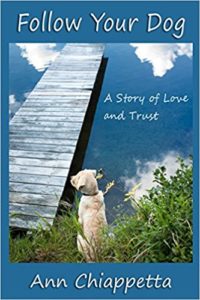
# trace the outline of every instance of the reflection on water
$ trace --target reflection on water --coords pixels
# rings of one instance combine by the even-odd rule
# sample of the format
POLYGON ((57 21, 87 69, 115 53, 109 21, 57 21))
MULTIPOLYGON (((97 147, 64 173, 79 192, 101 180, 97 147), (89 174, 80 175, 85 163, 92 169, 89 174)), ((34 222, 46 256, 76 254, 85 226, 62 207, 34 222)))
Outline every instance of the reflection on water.
POLYGON ((192 57, 192 50, 193 46, 191 43, 185 44, 178 43, 176 44, 156 44, 156 48, 154 44, 145 44, 131 43, 133 44, 129 44, 134 48, 135 48, 135 53, 142 63, 143 62, 148 62, 152 64, 153 74, 154 76, 163 77, 167 72, 173 68, 176 60, 179 56, 183 56, 184 55, 190 58, 192 57))
MULTIPOLYGON (((126 190, 139 183, 142 183, 135 196, 140 196, 153 185, 153 172, 158 165, 163 164, 166 166, 169 175, 173 174, 178 165, 176 160, 178 155, 186 157, 192 153, 192 72, 191 45, 182 44, 182 46, 170 44, 165 46, 161 45, 137 45, 117 44, 113 45, 107 45, 105 54, 109 57, 102 90, 97 109, 94 123, 84 163, 84 167, 91 168, 104 168, 107 178, 101 185, 104 189, 107 180, 116 180, 116 188, 113 188, 106 197, 106 204, 110 207, 114 207, 123 203, 124 193, 126 190), (152 104, 143 106, 139 103, 104 103, 104 100, 109 92, 114 99, 116 94, 120 93, 130 95, 142 95, 147 96, 154 95, 159 92, 161 94, 167 93, 167 95, 183 95, 187 94, 190 99, 187 103, 181 104, 174 103, 170 105, 159 103, 156 108, 152 108, 152 104), (160 117, 158 121, 152 122, 130 121, 132 120, 120 121, 103 121, 104 113, 111 112, 118 113, 123 110, 127 113, 132 110, 142 112, 150 113, 153 111, 158 110, 160 117)), ((111 208, 108 213, 109 219, 113 219, 113 212, 111 208)), ((123 205, 124 210, 130 210, 129 206, 123 205)))
MULTIPOLYGON (((119 211, 131 211, 129 204, 124 205, 123 199, 125 191, 140 182, 142 184, 136 193, 137 198, 152 186, 153 171, 158 165, 163 164, 167 167, 168 175, 173 174, 178 166, 176 160, 178 155, 185 157, 192 153, 192 44, 186 44, 107 44, 105 54, 108 58, 108 62, 102 89, 86 154, 83 167, 87 168, 104 169, 106 177, 100 182, 100 186, 103 190, 107 182, 114 179, 116 183, 115 187, 106 196, 107 216, 111 221, 117 212, 112 208, 122 205, 119 211), (113 98, 119 93, 130 95, 140 95, 148 97, 157 93, 182 96, 187 94, 190 100, 183 104, 174 103, 170 105, 159 103, 156 108, 159 112, 160 116, 158 121, 152 122, 130 121, 104 121, 103 118, 106 112, 118 113, 123 110, 126 114, 131 110, 149 113, 156 109, 149 105, 143 106, 139 103, 104 103, 104 99, 109 92, 113 98)), ((13 114, 40 78, 48 65, 58 54, 64 44, 29 44, 17 46, 10 44, 10 104, 11 114, 13 114)))
POLYGON ((26 98, 27 96, 32 90, 43 74, 46 69, 49 65, 56 57, 59 53, 62 48, 63 48, 64 44, 45 44, 29 43, 27 44, 20 43, 16 44, 10 44, 9 47, 9 108, 10 106, 9 114, 11 119, 12 117, 26 98))

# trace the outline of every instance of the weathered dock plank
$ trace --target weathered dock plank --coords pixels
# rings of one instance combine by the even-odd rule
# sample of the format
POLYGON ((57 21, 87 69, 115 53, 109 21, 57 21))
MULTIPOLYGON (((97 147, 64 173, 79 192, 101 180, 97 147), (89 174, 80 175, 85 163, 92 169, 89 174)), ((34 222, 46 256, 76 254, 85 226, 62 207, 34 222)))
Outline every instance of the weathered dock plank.
POLYGON ((10 227, 18 228, 23 229, 31 229, 40 228, 45 229, 52 225, 54 220, 53 218, 46 218, 38 217, 30 215, 25 215, 18 213, 20 212, 16 213, 15 211, 10 210, 10 214, 9 223, 10 227))
POLYGON ((27 151, 21 150, 23 151, 14 150, 10 149, 9 153, 10 157, 18 157, 25 158, 23 157, 30 158, 38 158, 43 159, 44 162, 46 159, 58 160, 65 160, 63 159, 71 160, 73 156, 73 154, 65 153, 56 153, 32 151, 27 151))
POLYGON ((35 216, 37 215, 42 218, 52 218, 53 220, 57 208, 54 206, 48 206, 30 204, 22 203, 11 203, 10 205, 10 209, 13 213, 21 215, 30 216, 35 216))
MULTIPOLYGON (((44 139, 40 138, 32 137, 23 137, 19 136, 13 137, 13 135, 10 139, 10 142, 15 143, 15 142, 17 143, 18 142, 30 144, 44 144, 44 139)), ((73 136, 73 139, 59 140, 61 139, 51 138, 45 138, 45 144, 48 145, 56 145, 60 146, 61 145, 72 145, 70 146, 76 145, 76 141, 78 137, 78 135, 76 139, 75 140, 75 136, 73 136)))
POLYGON ((11 155, 10 160, 10 164, 15 164, 25 166, 40 166, 47 167, 64 168, 70 168, 69 161, 65 160, 48 160, 46 159, 45 161, 40 159, 32 158, 28 158, 12 157, 11 155))
MULTIPOLYGON (((16 130, 16 131, 20 129, 20 130, 33 132, 34 131, 45 132, 59 132, 61 133, 66 132, 66 129, 73 129, 73 125, 75 123, 66 123, 60 127, 58 122, 55 126, 51 126, 46 122, 44 123, 46 124, 41 124, 41 121, 40 124, 34 124, 34 121, 32 125, 31 125, 30 121, 29 123, 30 125, 28 126, 23 123, 19 122, 21 123, 15 123, 15 125, 10 127, 13 132, 16 130), (40 126, 42 125, 43 127, 40 126), (51 128, 53 127, 53 129, 51 128)), ((75 127, 74 129, 76 130, 80 127, 81 129, 81 125, 78 124, 81 122, 76 122, 74 126, 75 127)), ((62 124, 61 121, 60 123, 62 124)), ((52 125, 51 122, 50 124, 52 125)))
MULTIPOLYGON (((10 185, 10 191, 12 192, 16 192, 33 193, 43 195, 52 195, 60 197, 59 196, 60 192, 62 192, 62 187, 60 186, 51 186, 49 185, 47 186, 39 184, 35 185, 36 184, 16 183, 11 182, 10 185)), ((29 202, 28 205, 30 204, 29 202)))
MULTIPOLYGON (((70 130, 69 130, 65 132, 67 133, 59 133, 55 132, 51 133, 51 139, 61 140, 66 139, 77 139, 78 135, 79 135, 79 131, 77 130, 72 130, 70 134, 70 130)), ((20 137, 18 138, 25 137, 33 137, 37 138, 38 136, 37 132, 23 131, 18 132, 14 131, 13 130, 10 134, 10 138, 13 137, 13 138, 20 137)), ((49 133, 47 132, 41 132, 40 134, 40 138, 49 138, 49 133)))
POLYGON ((10 182, 28 183, 37 184, 52 185, 63 186, 65 183, 65 177, 58 176, 38 175, 27 176, 27 174, 19 173, 11 173, 9 177, 10 182))
POLYGON ((44 195, 32 193, 26 193, 10 192, 10 203, 28 203, 28 201, 31 201, 32 204, 40 205, 42 202, 43 206, 53 206, 57 207, 57 196, 55 195, 50 195, 42 194, 44 195))
POLYGON ((15 165, 10 163, 10 173, 19 173, 36 175, 39 174, 37 175, 57 176, 61 176, 66 177, 66 173, 68 170, 68 168, 62 168, 64 169, 52 167, 43 167, 31 166, 27 166, 15 165))
POLYGON ((11 140, 10 144, 10 148, 16 150, 21 150, 36 151, 34 150, 40 151, 62 153, 74 153, 75 149, 75 146, 67 145, 68 146, 52 145, 43 144, 45 145, 39 144, 29 144, 18 142, 12 142, 11 140))
POLYGON ((52 225, 57 212, 59 203, 68 175, 79 138, 81 130, 99 69, 101 64, 104 48, 103 44, 67 44, 56 59, 49 67, 21 107, 10 122, 9 178, 10 222, 10 226, 20 228, 27 229, 39 227, 46 228, 48 224, 52 225))

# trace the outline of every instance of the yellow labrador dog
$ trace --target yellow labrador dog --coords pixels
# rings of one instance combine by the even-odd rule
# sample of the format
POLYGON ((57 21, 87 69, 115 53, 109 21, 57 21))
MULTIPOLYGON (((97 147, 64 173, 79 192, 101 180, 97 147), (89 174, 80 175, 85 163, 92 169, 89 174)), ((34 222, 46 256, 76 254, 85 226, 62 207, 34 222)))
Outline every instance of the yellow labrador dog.
POLYGON ((83 231, 83 236, 78 233, 77 240, 78 250, 82 253, 87 261, 95 261, 96 254, 98 250, 100 243, 100 231, 107 223, 105 211, 104 197, 102 191, 99 191, 97 182, 96 177, 96 170, 86 170, 81 171, 76 175, 71 177, 71 183, 73 187, 74 187, 83 194, 80 201, 78 213, 79 221, 82 227, 83 231))

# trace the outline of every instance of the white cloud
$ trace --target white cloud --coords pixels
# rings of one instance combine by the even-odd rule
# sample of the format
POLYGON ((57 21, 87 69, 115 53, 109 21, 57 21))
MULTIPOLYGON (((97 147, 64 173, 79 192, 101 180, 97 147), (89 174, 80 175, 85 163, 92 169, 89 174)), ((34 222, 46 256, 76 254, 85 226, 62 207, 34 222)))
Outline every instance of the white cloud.
POLYGON ((9 116, 12 117, 14 115, 21 105, 21 104, 18 100, 17 102, 14 94, 10 94, 12 95, 9 95, 9 116))
POLYGON ((30 64, 34 66, 36 70, 41 71, 39 72, 44 71, 45 68, 48 67, 51 62, 55 60, 55 59, 59 53, 60 52, 56 50, 56 44, 54 43, 49 44, 43 43, 44 44, 33 43, 25 43, 27 44, 22 43, 18 43, 16 44, 21 50, 21 54, 23 58, 26 58, 29 63, 30 64))
POLYGON ((30 91, 24 93, 24 97, 25 99, 28 98, 28 97, 30 93, 30 91))
MULTIPOLYGON (((125 190, 129 190, 135 186, 140 183, 140 187, 136 190, 135 195, 135 199, 139 199, 141 196, 145 195, 147 190, 152 188, 153 187, 157 185, 154 181, 153 183, 154 178, 153 174, 155 170, 156 169, 161 166, 165 166, 166 170, 167 178, 175 174, 176 170, 178 169, 179 165, 177 158, 179 155, 179 153, 173 151, 169 151, 166 155, 162 155, 160 158, 156 160, 152 160, 144 163, 139 160, 135 160, 136 168, 136 174, 133 178, 129 178, 125 176, 120 178, 125 184, 125 190)), ((190 162, 186 160, 186 164, 190 162)))
POLYGON ((15 95, 11 94, 10 96, 9 94, 9 104, 11 105, 15 103, 16 101, 15 95))
POLYGON ((134 43, 129 44, 135 49, 135 53, 142 63, 144 62, 148 62, 152 64, 153 70, 153 75, 156 76, 160 77, 164 76, 167 72, 169 70, 173 68, 174 66, 175 60, 176 60, 178 56, 182 56, 185 55, 191 58, 193 53, 193 48, 191 43, 187 43, 183 44, 179 43, 169 44, 163 44, 153 43, 155 44, 148 43, 146 44, 134 43))

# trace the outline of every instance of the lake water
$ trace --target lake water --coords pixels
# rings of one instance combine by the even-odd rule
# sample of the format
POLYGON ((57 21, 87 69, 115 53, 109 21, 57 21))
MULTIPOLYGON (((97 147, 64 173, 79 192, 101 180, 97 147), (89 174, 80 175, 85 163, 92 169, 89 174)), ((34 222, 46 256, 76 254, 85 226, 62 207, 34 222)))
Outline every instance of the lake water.
MULTIPOLYGON (((107 44, 105 51, 105 55, 108 59, 103 85, 95 116, 83 167, 95 169, 103 169, 106 177, 100 181, 100 187, 104 189, 107 182, 115 179, 115 185, 106 196, 107 213, 110 221, 116 216, 116 210, 118 206, 118 212, 132 212, 130 205, 123 201, 125 192, 140 182, 141 184, 134 197, 138 198, 153 185, 153 171, 160 165, 166 165, 168 175, 173 174, 177 167, 177 156, 188 157, 192 152, 192 44, 163 44, 159 45, 137 44, 107 44), (116 103, 116 97, 119 93, 125 95, 140 96, 145 98, 143 106, 139 103, 116 103), (130 111, 147 114, 158 112, 159 116, 157 121, 130 120, 130 111), (167 99, 172 96, 187 96, 188 101, 179 103, 163 103, 163 97, 166 93, 167 99), (106 113, 118 115, 122 111, 127 120, 103 120, 106 113), (149 102, 149 97, 154 96, 159 93, 160 97, 157 106, 149 102), (113 102, 104 100, 110 92, 113 102)), ((63 43, 51 46, 41 44, 34 49, 12 44, 10 48, 10 116, 12 116, 40 78, 48 65, 55 57, 63 46, 63 43)))

